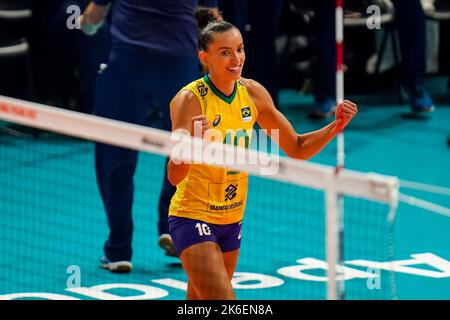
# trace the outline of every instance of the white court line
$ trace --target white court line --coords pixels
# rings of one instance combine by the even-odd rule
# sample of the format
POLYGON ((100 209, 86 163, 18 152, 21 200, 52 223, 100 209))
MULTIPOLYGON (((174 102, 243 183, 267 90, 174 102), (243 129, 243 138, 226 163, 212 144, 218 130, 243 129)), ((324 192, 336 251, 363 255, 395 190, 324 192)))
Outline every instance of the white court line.
POLYGON ((436 193, 445 195, 450 196, 450 188, 427 184, 414 182, 413 181, 399 180, 401 189, 402 188, 414 189, 432 193, 436 193))
POLYGON ((434 213, 440 214, 447 217, 450 217, 450 209, 446 207, 430 202, 414 197, 404 194, 400 193, 402 194, 399 194, 399 201, 401 201, 410 205, 414 206, 430 211, 434 213))

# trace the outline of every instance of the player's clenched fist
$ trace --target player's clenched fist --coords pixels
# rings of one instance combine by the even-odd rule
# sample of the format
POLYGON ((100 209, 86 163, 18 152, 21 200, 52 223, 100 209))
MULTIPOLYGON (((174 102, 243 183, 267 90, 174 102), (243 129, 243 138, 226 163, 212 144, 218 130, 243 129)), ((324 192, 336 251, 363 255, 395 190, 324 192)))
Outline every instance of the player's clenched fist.
POLYGON ((206 130, 210 129, 210 126, 208 121, 205 115, 200 115, 192 118, 191 135, 198 137, 203 137, 206 130))
POLYGON ((357 113, 358 109, 356 104, 350 101, 346 100, 345 99, 342 103, 337 106, 335 113, 337 131, 339 132, 343 130, 351 120, 357 113))

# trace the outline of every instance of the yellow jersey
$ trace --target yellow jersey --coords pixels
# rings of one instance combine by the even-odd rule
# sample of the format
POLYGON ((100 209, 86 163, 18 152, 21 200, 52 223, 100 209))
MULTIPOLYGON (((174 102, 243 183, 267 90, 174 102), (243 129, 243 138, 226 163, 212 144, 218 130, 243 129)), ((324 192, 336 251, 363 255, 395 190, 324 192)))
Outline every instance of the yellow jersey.
MULTIPOLYGON (((231 224, 242 220, 244 213, 247 195, 248 181, 248 174, 244 172, 233 171, 223 167, 219 167, 202 164, 191 164, 187 176, 177 185, 177 189, 171 201, 168 215, 194 219, 216 224, 231 224)), ((189 90, 195 94, 200 103, 202 112, 207 118, 211 129, 219 130, 223 138, 223 142, 241 146, 248 147, 252 137, 252 131, 257 115, 257 110, 243 82, 237 81, 232 94, 227 97, 216 88, 207 75, 205 77, 192 82, 179 91, 189 90)))

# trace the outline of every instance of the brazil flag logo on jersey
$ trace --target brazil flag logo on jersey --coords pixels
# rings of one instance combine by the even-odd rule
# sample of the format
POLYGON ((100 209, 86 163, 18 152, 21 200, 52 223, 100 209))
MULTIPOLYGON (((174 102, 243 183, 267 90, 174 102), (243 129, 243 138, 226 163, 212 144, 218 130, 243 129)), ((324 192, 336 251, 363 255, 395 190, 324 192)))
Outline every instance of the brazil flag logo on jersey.
POLYGON ((252 120, 251 110, 250 106, 246 106, 241 108, 241 111, 243 122, 247 122, 252 120))

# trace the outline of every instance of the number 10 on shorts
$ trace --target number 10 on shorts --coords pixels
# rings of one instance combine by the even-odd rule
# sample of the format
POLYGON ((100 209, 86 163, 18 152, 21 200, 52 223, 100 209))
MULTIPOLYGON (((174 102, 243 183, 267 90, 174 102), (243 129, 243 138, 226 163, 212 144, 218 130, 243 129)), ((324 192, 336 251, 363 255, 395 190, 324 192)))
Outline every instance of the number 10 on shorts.
POLYGON ((200 236, 207 235, 211 235, 211 231, 209 227, 206 223, 196 223, 195 227, 196 227, 198 231, 200 236))

